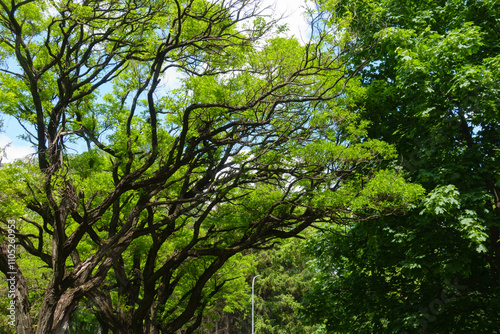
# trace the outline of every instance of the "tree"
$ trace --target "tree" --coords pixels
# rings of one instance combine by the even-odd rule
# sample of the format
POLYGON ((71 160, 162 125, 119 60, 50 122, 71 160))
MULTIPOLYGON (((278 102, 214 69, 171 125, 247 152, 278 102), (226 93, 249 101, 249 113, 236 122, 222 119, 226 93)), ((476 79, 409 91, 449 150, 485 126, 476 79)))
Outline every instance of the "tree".
POLYGON ((498 152, 500 119, 498 98, 500 71, 499 19, 500 5, 493 1, 389 1, 367 1, 330 2, 338 15, 353 15, 355 24, 350 26, 366 42, 376 39, 380 40, 377 47, 378 59, 365 69, 361 76, 367 91, 366 99, 358 103, 360 113, 371 122, 368 132, 370 137, 384 140, 395 145, 407 178, 425 187, 428 195, 406 217, 388 217, 356 224, 349 229, 347 239, 331 234, 319 235, 315 251, 319 258, 318 265, 324 273, 309 303, 309 311, 314 319, 327 322, 329 329, 335 332, 351 332, 355 327, 357 332, 419 332, 442 333, 498 332, 499 325, 500 243, 499 235, 500 219, 498 152))
MULTIPOLYGON (((257 271, 262 274, 256 290, 256 309, 259 315, 255 321, 255 328, 256 332, 275 334, 295 333, 300 334, 320 333, 315 326, 306 325, 301 317, 301 302, 308 287, 312 282, 315 273, 309 270, 308 263, 310 259, 304 250, 303 245, 304 241, 300 239, 293 239, 281 243, 277 249, 272 249, 259 253, 257 271)), ((308 232, 303 236, 307 238, 308 232)))
MULTIPOLYGON (((312 19, 312 39, 303 46, 296 40, 278 36, 281 28, 252 1, 86 1, 0 1, 2 63, 0 111, 18 119, 25 130, 24 137, 35 145, 37 154, 32 162, 19 162, 1 167, 3 233, 11 219, 16 220, 16 237, 19 243, 15 306, 18 333, 62 333, 83 319, 97 319, 103 332, 124 333, 192 333, 201 322, 203 313, 221 295, 232 290, 239 275, 235 254, 264 245, 275 239, 292 237, 316 221, 335 222, 339 210, 349 211, 349 200, 377 171, 370 166, 392 154, 391 148, 382 141, 365 139, 365 125, 343 106, 351 103, 344 91, 358 92, 358 84, 345 69, 343 54, 360 47, 336 36, 332 30, 342 26, 326 25, 321 14, 312 19), (183 76, 180 87, 168 90, 162 83, 174 68, 183 76), (29 287, 45 281, 47 285, 41 301, 29 287), (74 152, 70 144, 84 143, 87 149, 74 152)), ((0 270, 10 279, 7 249, 1 246, 0 270)))
POLYGON ((255 332, 274 334, 289 333, 301 334, 322 333, 317 326, 309 326, 305 324, 301 312, 301 302, 307 290, 314 278, 314 272, 310 270, 308 263, 311 259, 310 255, 306 253, 303 245, 311 231, 307 230, 298 238, 279 240, 279 244, 260 250, 254 250, 246 255, 249 272, 245 282, 247 294, 242 301, 244 307, 235 309, 230 306, 229 300, 220 299, 215 307, 207 313, 202 325, 195 333, 200 334, 206 333, 225 334, 251 334, 251 284, 253 278, 257 273, 262 275, 255 280, 255 332))

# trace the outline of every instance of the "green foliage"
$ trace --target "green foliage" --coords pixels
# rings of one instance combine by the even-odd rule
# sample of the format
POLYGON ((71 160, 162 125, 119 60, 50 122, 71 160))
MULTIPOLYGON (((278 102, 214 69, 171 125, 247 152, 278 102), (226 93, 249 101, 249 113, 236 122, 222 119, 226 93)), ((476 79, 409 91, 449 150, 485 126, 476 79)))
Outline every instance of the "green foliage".
MULTIPOLYGON (((331 228, 310 243, 309 249, 317 258, 314 266, 321 273, 305 307, 313 322, 325 323, 328 330, 334 333, 414 333, 418 332, 441 333, 498 332, 500 270, 498 176, 498 156, 500 119, 498 97, 500 91, 498 58, 500 47, 498 36, 499 4, 494 1, 356 1, 326 2, 335 15, 357 15, 349 27, 367 46, 374 42, 379 58, 360 73, 366 98, 358 103, 357 111, 370 122, 367 130, 369 136, 394 145, 406 180, 420 183, 427 194, 424 198, 409 195, 414 203, 403 217, 387 217, 355 223, 343 229, 331 228)), ((422 188, 403 184, 402 188, 411 189, 409 194, 422 194, 422 188)), ((369 204, 381 197, 374 190, 373 195, 365 193, 369 204)), ((357 57, 354 65, 363 61, 363 57, 357 57)))
POLYGON ((312 264, 320 273, 306 302, 307 314, 315 319, 325 323, 328 330, 333 333, 350 333, 355 327, 361 333, 386 332, 390 333, 415 332, 425 327, 429 332, 440 333, 451 328, 458 333, 482 330, 495 331, 498 320, 498 300, 478 297, 482 294, 496 293, 497 289, 487 286, 489 271, 484 267, 482 257, 464 240, 467 236, 452 227, 443 224, 441 220, 429 215, 422 216, 415 212, 403 218, 386 218, 382 220, 359 223, 347 232, 340 231, 319 236, 310 242, 310 249, 318 259, 312 264), (442 310, 430 312, 429 305, 437 300, 446 301, 442 310), (477 290, 478 296, 468 295, 471 289, 477 290), (472 281, 482 287, 471 287, 472 281))
MULTIPOLYGON (((238 309, 230 308, 226 299, 219 300, 213 309, 208 312, 200 329, 195 332, 199 334, 216 332, 228 334, 249 334, 251 327, 251 283, 254 276, 260 274, 255 280, 255 333, 266 333, 283 334, 287 333, 306 334, 314 333, 319 334, 323 333, 322 329, 317 325, 309 326, 304 322, 301 303, 314 278, 314 273, 307 264, 311 259, 304 249, 304 241, 300 239, 289 239, 281 241, 270 249, 255 250, 241 258, 248 262, 251 274, 246 277, 245 285, 246 295, 241 297, 245 307, 238 309)), ((308 231, 303 235, 307 236, 312 233, 308 231)))
POLYGON ((43 178, 39 171, 29 162, 17 161, 0 167, 0 181, 2 185, 2 191, 0 197, 0 216, 13 218, 20 217, 29 212, 26 207, 30 200, 34 197, 39 200, 44 201, 40 197, 43 187, 43 178))
POLYGON ((381 170, 376 173, 364 186, 360 191, 358 197, 353 202, 353 209, 368 209, 377 210, 381 212, 397 209, 404 210, 411 207, 415 202, 423 196, 424 190, 420 185, 408 183, 399 173, 391 170, 381 170))
POLYGON ((292 239, 281 242, 276 249, 261 251, 256 255, 257 259, 255 272, 263 276, 256 279, 256 304, 255 331, 262 333, 283 334, 287 333, 308 334, 316 330, 318 326, 309 326, 304 323, 301 316, 302 308, 301 303, 314 275, 308 268, 307 263, 310 259, 304 250, 302 239, 292 239))

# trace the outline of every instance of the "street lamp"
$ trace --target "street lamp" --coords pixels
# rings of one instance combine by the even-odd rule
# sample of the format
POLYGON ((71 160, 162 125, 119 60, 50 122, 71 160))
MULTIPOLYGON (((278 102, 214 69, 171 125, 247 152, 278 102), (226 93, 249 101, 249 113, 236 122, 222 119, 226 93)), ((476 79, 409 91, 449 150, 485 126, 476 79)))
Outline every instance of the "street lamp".
POLYGON ((255 278, 256 278, 262 275, 257 275, 253 277, 252 282, 252 328, 251 333, 254 334, 254 286, 255 278))

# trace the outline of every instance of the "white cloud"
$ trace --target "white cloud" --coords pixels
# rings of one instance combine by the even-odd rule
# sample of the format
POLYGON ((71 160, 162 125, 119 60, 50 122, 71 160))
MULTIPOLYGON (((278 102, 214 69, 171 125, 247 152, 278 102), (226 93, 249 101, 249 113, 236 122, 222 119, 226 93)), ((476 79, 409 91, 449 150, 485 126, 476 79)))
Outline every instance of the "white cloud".
POLYGON ((307 6, 306 0, 263 0, 263 6, 270 6, 275 8, 275 12, 274 15, 279 17, 282 16, 284 17, 280 24, 286 23, 289 29, 288 34, 290 36, 295 36, 300 42, 307 42, 310 35, 310 28, 305 16, 305 9, 307 6))
POLYGON ((172 90, 176 89, 181 88, 182 84, 181 80, 185 76, 179 71, 175 67, 171 67, 173 68, 170 68, 166 71, 164 73, 161 77, 161 81, 160 85, 159 90, 161 93, 163 95, 172 90))
POLYGON ((0 134, 0 149, 5 149, 5 156, 2 157, 2 163, 7 163, 12 162, 17 159, 21 159, 26 157, 31 154, 36 153, 32 146, 24 145, 16 145, 12 144, 13 140, 9 137, 3 134, 0 134))

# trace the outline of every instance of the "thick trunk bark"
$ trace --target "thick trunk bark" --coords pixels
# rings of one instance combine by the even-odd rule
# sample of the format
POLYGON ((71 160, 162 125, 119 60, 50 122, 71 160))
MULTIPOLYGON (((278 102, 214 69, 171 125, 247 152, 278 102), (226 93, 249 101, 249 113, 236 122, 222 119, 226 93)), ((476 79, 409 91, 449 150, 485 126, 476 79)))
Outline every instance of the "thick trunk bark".
POLYGON ((45 296, 39 315, 39 319, 36 334, 50 333, 52 330, 53 317, 57 303, 57 298, 54 291, 53 287, 53 282, 50 282, 45 294, 45 296))
POLYGON ((8 311, 8 321, 13 328, 15 328, 17 334, 32 334, 33 332, 32 319, 30 313, 27 284, 23 274, 12 259, 12 255, 15 255, 15 244, 1 244, 0 247, 0 271, 4 273, 7 279, 9 300, 9 307, 13 307, 12 312, 8 311), (14 250, 14 252, 10 253, 11 257, 9 257, 9 250, 14 250), (11 300, 15 304, 11 305, 11 300), (14 247, 9 247, 11 245, 14 247))
POLYGON ((45 334, 49 333, 54 334, 63 334, 67 331, 71 314, 76 308, 78 302, 78 298, 74 298, 75 290, 69 290, 61 294, 56 291, 53 286, 53 282, 52 280, 46 291, 44 300, 39 315, 39 322, 37 327, 36 334, 45 334))
POLYGON ((31 319, 29 303, 27 286, 26 281, 20 270, 18 269, 16 277, 16 316, 16 326, 17 334, 32 334, 33 332, 32 319, 31 319))

